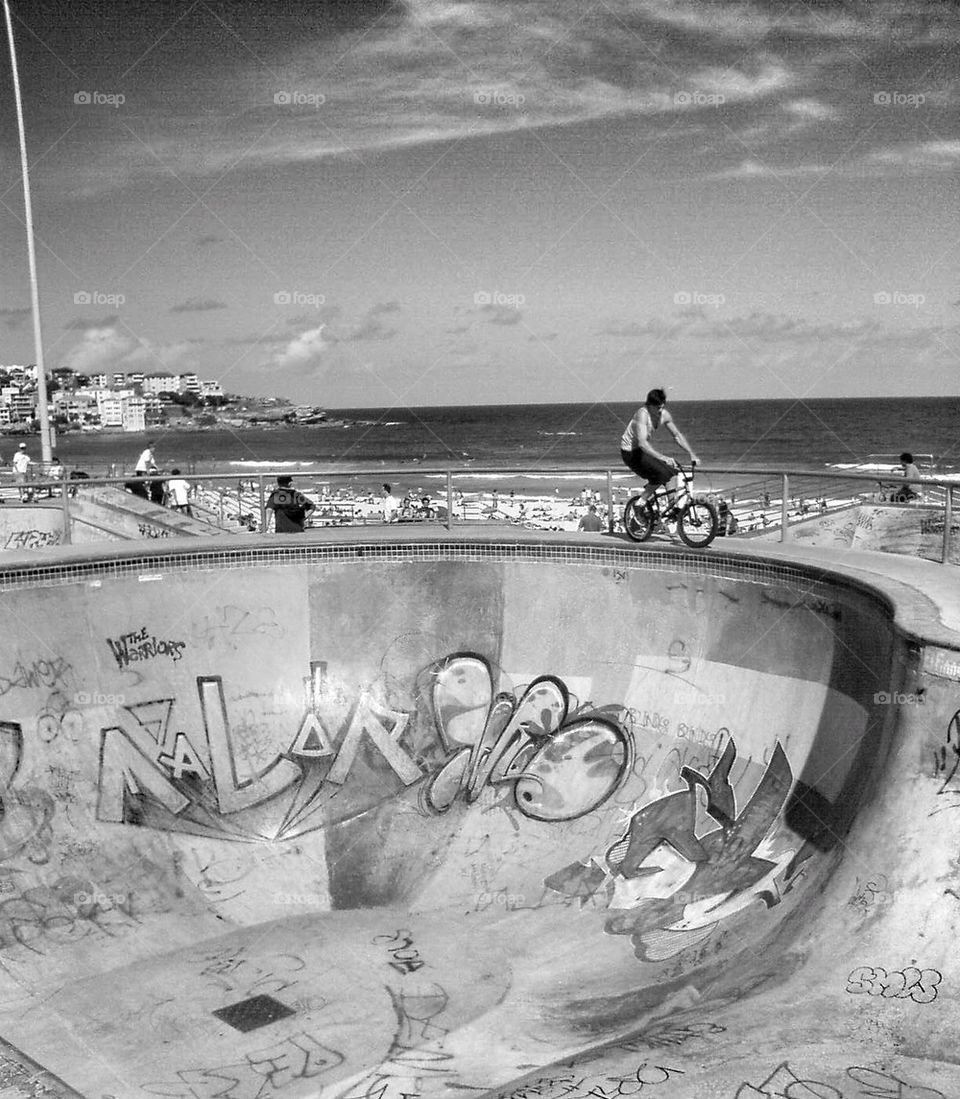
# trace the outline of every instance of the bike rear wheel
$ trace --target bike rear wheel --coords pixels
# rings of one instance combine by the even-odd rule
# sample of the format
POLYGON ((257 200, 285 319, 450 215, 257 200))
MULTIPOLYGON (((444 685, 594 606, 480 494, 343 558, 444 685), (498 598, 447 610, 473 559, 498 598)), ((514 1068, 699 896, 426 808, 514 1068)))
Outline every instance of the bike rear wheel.
POLYGON ((710 501, 693 499, 683 507, 678 518, 678 526, 677 531, 682 541, 691 548, 705 548, 715 539, 719 529, 719 517, 715 506, 710 501))
POLYGON ((654 529, 654 516, 648 503, 638 496, 628 500, 624 510, 623 521, 623 526, 629 538, 636 542, 643 542, 649 539, 654 529))

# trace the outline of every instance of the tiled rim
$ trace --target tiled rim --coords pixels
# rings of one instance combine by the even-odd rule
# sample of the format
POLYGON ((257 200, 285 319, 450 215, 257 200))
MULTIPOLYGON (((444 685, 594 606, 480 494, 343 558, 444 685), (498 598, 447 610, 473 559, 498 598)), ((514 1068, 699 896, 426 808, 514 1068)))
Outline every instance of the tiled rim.
POLYGON ((770 584, 782 584, 820 595, 848 591, 875 603, 885 616, 894 617, 895 605, 888 595, 857 579, 810 565, 792 564, 725 553, 660 550, 637 552, 636 548, 536 541, 478 540, 381 541, 368 539, 348 542, 226 547, 213 545, 138 554, 131 552, 104 554, 79 560, 0 567, 0 591, 62 586, 99 580, 131 579, 146 575, 201 572, 268 566, 300 566, 352 561, 407 562, 469 561, 532 562, 672 572, 695 576, 770 584))

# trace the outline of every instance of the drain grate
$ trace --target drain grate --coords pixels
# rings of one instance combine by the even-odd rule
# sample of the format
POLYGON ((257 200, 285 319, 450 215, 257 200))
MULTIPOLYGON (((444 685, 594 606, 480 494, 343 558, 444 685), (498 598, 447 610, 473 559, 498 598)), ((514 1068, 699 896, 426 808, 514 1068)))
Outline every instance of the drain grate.
POLYGON ((239 1031, 246 1032, 254 1030, 295 1014, 294 1010, 268 995, 258 995, 213 1011, 213 1015, 225 1022, 239 1031))

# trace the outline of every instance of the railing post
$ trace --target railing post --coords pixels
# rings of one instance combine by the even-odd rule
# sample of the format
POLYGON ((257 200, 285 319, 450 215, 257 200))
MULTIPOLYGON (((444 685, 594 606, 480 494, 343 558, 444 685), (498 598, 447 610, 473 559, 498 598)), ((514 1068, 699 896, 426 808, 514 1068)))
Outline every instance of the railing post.
POLYGON ((941 564, 950 564, 950 557, 949 552, 950 548, 952 517, 952 486, 947 485, 945 493, 944 512, 944 528, 941 564))
POLYGON ((261 472, 258 476, 259 507, 260 517, 259 532, 262 533, 266 531, 266 506, 265 497, 264 476, 261 472))
POLYGON ((452 477, 452 471, 448 469, 446 472, 446 487, 447 509, 447 518, 446 527, 448 531, 452 530, 453 510, 452 477))
POLYGON ((788 527, 789 493, 789 474, 783 473, 781 479, 781 489, 782 493, 781 510, 781 533, 780 542, 784 543, 789 541, 788 527))
POLYGON ((60 482, 61 494, 61 502, 63 521, 63 540, 64 544, 72 544, 71 518, 68 495, 68 482, 65 470, 60 482))
POLYGON ((613 488, 612 485, 612 470, 606 469, 606 487, 608 518, 608 533, 613 534, 614 530, 613 488))

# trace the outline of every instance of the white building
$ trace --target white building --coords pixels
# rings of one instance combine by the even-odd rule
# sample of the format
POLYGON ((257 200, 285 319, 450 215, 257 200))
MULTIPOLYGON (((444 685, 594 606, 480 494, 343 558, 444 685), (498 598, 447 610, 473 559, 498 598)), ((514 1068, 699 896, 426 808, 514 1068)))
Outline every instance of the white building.
POLYGON ((200 394, 203 398, 216 397, 223 397, 223 389, 220 380, 205 380, 200 381, 200 394))
POLYGON ((142 386, 144 396, 156 396, 163 392, 180 392, 179 379, 168 372, 157 372, 144 375, 142 386))

